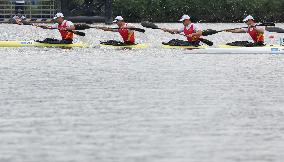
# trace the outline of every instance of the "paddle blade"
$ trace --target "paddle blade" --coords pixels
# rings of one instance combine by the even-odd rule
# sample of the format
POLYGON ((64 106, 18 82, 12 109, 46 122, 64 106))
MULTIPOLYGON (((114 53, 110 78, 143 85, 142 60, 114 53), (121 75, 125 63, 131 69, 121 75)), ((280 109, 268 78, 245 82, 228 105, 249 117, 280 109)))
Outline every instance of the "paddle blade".
POLYGON ((283 33, 284 33, 284 29, 277 27, 266 27, 265 29, 270 32, 283 33))
POLYGON ((221 32, 219 31, 214 30, 210 29, 206 29, 208 30, 204 30, 202 33, 203 36, 206 36, 215 34, 221 32))
POLYGON ((214 43, 211 41, 206 39, 200 38, 200 41, 210 46, 213 46, 214 43))
POLYGON ((81 30, 90 29, 91 27, 89 25, 85 24, 76 24, 74 25, 76 30, 81 30))
POLYGON ((154 29, 160 29, 156 24, 146 21, 144 22, 143 22, 140 24, 144 27, 154 29))
POLYGON ((84 36, 87 35, 83 32, 75 31, 71 31, 75 34, 80 36, 84 36))

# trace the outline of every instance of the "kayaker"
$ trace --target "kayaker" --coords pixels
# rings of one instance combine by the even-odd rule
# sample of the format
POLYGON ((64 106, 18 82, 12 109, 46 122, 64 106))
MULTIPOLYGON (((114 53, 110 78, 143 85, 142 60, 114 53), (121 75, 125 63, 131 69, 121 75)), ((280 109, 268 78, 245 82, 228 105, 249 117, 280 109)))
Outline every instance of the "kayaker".
MULTIPOLYGON (((133 30, 127 29, 130 28, 134 28, 134 26, 132 26, 124 21, 124 18, 122 16, 118 16, 114 19, 113 23, 116 23, 118 27, 118 29, 114 29, 105 27, 99 28, 105 31, 119 32, 119 33, 121 36, 123 40, 123 44, 126 45, 134 45, 135 43, 135 35, 133 30)), ((117 41, 118 44, 121 44, 122 42, 117 41)), ((115 41, 110 41, 113 42, 115 43, 115 41)))
POLYGON ((27 24, 26 19, 26 17, 22 14, 23 10, 19 9, 15 12, 17 13, 12 17, 12 20, 11 20, 13 24, 15 24, 22 25, 27 24))
POLYGON ((227 30, 227 32, 238 33, 243 33, 245 32, 249 34, 254 42, 243 41, 239 41, 231 43, 229 43, 229 45, 233 45, 235 44, 237 46, 264 46, 264 36, 265 28, 260 26, 256 26, 255 20, 252 15, 248 15, 243 21, 244 22, 249 26, 246 28, 235 29, 231 30, 227 30), (238 44, 240 43, 237 42, 247 42, 247 44, 245 43, 238 44))
POLYGON ((178 29, 172 29, 162 28, 163 31, 168 32, 173 34, 176 33, 185 33, 183 34, 187 37, 187 41, 180 40, 174 39, 168 42, 169 43, 164 43, 162 44, 172 45, 189 46, 199 46, 200 41, 199 39, 202 35, 202 29, 197 25, 193 23, 192 22, 191 17, 188 15, 183 15, 181 19, 179 21, 183 23, 183 27, 182 27, 178 29))
POLYGON ((56 23, 54 25, 45 27, 41 26, 40 27, 47 29, 58 29, 61 35, 62 39, 63 40, 52 39, 54 38, 48 38, 41 42, 43 42, 55 44, 72 44, 73 42, 73 35, 75 35, 71 32, 69 31, 74 30, 75 30, 75 28, 74 24, 70 21, 68 21, 64 19, 64 15, 61 13, 57 13, 54 18, 56 21, 56 23))

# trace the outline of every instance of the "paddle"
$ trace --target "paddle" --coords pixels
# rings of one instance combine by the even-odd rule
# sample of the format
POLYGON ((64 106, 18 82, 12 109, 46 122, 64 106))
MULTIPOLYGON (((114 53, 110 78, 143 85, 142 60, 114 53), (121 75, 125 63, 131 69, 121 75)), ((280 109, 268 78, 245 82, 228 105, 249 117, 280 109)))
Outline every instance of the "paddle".
MULTIPOLYGON (((83 30, 92 28, 101 29, 106 27, 96 27, 90 26, 86 24, 75 24, 76 31, 77 30, 83 30)), ((144 29, 138 28, 126 28, 128 29, 144 33, 146 31, 144 29)), ((109 28, 112 29, 120 29, 118 28, 109 28)))
MULTIPOLYGON (((203 31, 202 35, 205 36, 216 34, 220 32, 226 31, 229 30, 233 30, 243 28, 249 28, 247 27, 239 27, 241 28, 226 29, 217 31, 217 30, 208 29, 203 31)), ((269 22, 265 22, 267 23, 262 23, 255 26, 275 26, 275 23, 269 22)))
MULTIPOLYGON (((75 34, 80 36, 84 36, 87 35, 83 32, 70 30, 67 30, 67 31, 75 34)), ((48 28, 47 26, 39 25, 29 24, 36 27, 39 27, 43 29, 52 29, 50 30, 59 29, 57 28, 48 28)))
MULTIPOLYGON (((140 24, 144 27, 154 29, 160 29, 160 30, 163 28, 159 28, 156 24, 149 22, 143 22, 140 24)), ((199 38, 200 41, 210 46, 212 46, 214 43, 211 41, 203 38, 199 38)), ((186 35, 178 33, 171 33, 173 34, 177 34, 181 35, 186 36, 186 35)))
POLYGON ((143 22, 140 24, 144 27, 154 29, 161 29, 163 28, 159 28, 156 24, 146 21, 144 22, 143 22))
POLYGON ((284 33, 284 29, 277 27, 266 27, 265 29, 270 32, 283 33, 284 33))

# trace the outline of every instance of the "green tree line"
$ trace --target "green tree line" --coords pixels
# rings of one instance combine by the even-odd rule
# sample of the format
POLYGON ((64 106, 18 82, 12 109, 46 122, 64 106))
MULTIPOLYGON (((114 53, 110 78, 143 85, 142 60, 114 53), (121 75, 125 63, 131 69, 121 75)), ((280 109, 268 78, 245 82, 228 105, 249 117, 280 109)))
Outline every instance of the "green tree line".
MULTIPOLYGON (((175 22, 184 14, 189 14, 195 21, 206 22, 240 22, 246 15, 250 14, 260 21, 265 21, 284 22, 284 0, 216 0, 113 0, 113 16, 120 15, 129 21, 133 22, 137 22, 141 21, 146 20, 157 22, 175 22)), ((73 0, 79 2, 83 0, 73 0)))

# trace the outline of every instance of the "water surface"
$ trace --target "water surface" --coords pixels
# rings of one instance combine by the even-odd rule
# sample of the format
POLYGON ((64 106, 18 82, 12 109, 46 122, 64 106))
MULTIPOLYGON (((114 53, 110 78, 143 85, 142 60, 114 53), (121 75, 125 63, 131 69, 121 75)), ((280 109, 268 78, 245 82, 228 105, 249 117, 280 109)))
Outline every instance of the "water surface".
MULTIPOLYGON (((88 42, 95 48, 70 50, 53 48, 0 48, 0 161, 7 162, 71 162, 91 161, 108 162, 225 162, 283 162, 284 139, 284 55, 258 54, 192 54, 187 50, 178 50, 164 49, 160 48, 160 42, 180 37, 154 30, 147 30, 146 34, 137 33, 138 41, 150 44, 149 49, 127 50, 102 49, 97 47, 98 41, 119 38, 117 34, 95 30, 85 30, 88 34, 86 38, 76 38, 88 42)), ((48 31, 27 26, 15 26, 0 24, 1 40, 19 40, 42 39, 46 37, 58 37, 58 33, 54 31, 48 31)), ((248 38, 245 34, 233 35, 235 34, 221 33, 206 38, 220 44, 236 40, 244 40, 248 38)), ((235 24, 202 24, 204 28, 222 29, 227 28, 235 28, 235 24)), ((178 24, 158 24, 162 27, 178 27, 178 24)), ((284 36, 277 34, 277 39, 284 36)), ((277 26, 284 27, 283 23, 277 26)))

